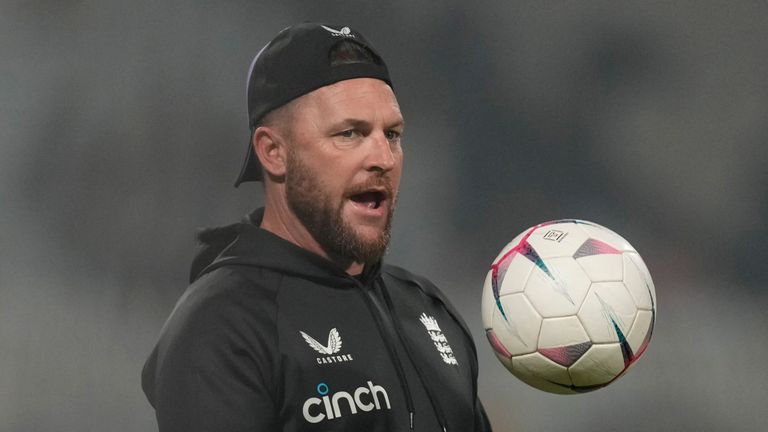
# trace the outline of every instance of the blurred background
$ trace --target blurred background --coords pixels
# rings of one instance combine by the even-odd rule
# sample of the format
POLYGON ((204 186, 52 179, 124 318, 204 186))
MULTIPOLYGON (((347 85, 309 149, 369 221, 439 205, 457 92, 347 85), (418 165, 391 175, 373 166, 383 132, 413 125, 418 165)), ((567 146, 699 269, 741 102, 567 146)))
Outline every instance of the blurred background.
POLYGON ((244 91, 247 68, 254 54, 281 28, 308 19, 360 28, 387 60, 408 126, 405 137, 406 167, 389 260, 426 275, 444 289, 474 330, 480 358, 480 393, 496 431, 765 431, 765 407, 768 403, 766 253, 768 206, 768 4, 764 1, 510 1, 376 2, 345 2, 25 1, 1 0, 0 11, 0 431, 155 431, 154 413, 140 390, 140 371, 166 317, 185 288, 196 228, 230 223, 263 202, 259 184, 232 188, 248 137, 244 91), (486 342, 480 317, 480 292, 489 264, 503 246, 526 227, 560 217, 592 220, 623 234, 643 255, 656 281, 659 317, 649 350, 628 375, 603 390, 578 396, 551 396, 520 383, 497 362, 486 342))

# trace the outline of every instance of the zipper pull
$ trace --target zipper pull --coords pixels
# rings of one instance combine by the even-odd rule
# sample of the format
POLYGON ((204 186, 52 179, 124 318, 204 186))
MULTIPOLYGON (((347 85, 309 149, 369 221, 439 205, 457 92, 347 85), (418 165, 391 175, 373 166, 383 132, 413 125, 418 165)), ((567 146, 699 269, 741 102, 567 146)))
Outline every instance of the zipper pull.
POLYGON ((414 415, 413 411, 410 411, 409 414, 409 425, 410 431, 414 431, 414 415))

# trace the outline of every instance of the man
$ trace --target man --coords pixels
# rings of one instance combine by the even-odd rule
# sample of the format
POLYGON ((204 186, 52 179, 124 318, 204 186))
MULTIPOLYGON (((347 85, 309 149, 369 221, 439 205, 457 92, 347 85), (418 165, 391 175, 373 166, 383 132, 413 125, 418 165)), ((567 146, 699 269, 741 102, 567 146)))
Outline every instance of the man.
POLYGON ((266 204, 243 222, 202 232, 199 237, 203 246, 193 263, 190 285, 169 318, 143 372, 143 388, 156 411, 160 431, 482 431, 490 429, 477 395, 477 360, 471 336, 455 310, 429 281, 396 267, 383 264, 404 159, 400 140, 404 124, 385 63, 360 33, 345 27, 307 23, 284 29, 258 53, 250 69, 247 93, 251 138, 238 182, 260 180, 264 183, 266 204))

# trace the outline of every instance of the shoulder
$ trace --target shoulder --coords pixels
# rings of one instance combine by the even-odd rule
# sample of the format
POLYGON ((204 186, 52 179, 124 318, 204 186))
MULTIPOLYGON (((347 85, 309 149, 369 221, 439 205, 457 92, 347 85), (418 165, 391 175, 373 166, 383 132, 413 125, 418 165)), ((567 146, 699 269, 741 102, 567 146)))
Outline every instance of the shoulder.
POLYGON ((260 285, 253 282, 254 276, 236 268, 220 268, 205 275, 190 285, 178 301, 162 329, 156 346, 145 367, 144 374, 148 382, 153 382, 156 376, 176 376, 186 370, 224 370, 234 357, 249 358, 249 362, 267 365, 274 363, 268 354, 276 344, 276 310, 274 293, 278 288, 271 287, 266 276, 260 285))
POLYGON ((281 276, 271 273, 260 274, 229 266, 217 269, 203 276, 190 285, 178 301, 162 329, 158 346, 160 350, 170 352, 181 351, 185 356, 189 353, 196 354, 189 357, 189 361, 207 361, 205 353, 219 352, 222 347, 230 349, 247 349, 251 351, 258 351, 273 343, 277 316, 276 293, 279 289, 281 276))
POLYGON ((280 288, 283 276, 276 272, 265 269, 234 265, 220 267, 203 275, 191 284, 179 300, 179 304, 202 305, 218 305, 233 302, 237 303, 251 298, 264 301, 275 297, 280 288))
POLYGON ((178 302, 162 329, 159 340, 144 366, 142 374, 142 386, 149 400, 157 410, 158 422, 167 425, 191 425, 184 430, 198 430, 200 422, 217 421, 241 421, 240 417, 222 418, 219 414, 228 413, 245 405, 263 403, 269 406, 277 388, 274 378, 278 360, 275 353, 276 340, 275 323, 274 289, 268 289, 269 283, 254 284, 251 280, 254 276, 235 268, 221 268, 204 275, 189 286, 178 302), (186 407, 190 410, 180 417, 179 407, 186 407), (201 413, 207 413, 208 417, 188 420, 201 413))

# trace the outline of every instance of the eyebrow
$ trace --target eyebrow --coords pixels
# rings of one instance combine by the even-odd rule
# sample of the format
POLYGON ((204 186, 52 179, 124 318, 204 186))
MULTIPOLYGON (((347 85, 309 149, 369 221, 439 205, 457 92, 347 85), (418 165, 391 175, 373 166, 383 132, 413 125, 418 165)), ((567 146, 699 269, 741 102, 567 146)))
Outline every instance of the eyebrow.
MULTIPOLYGON (((333 123, 332 128, 336 128, 347 125, 359 128, 362 127, 369 127, 371 122, 364 120, 353 118, 347 118, 333 123)), ((387 125, 385 129, 390 129, 399 127, 404 128, 405 123, 403 119, 399 120, 387 125)))

